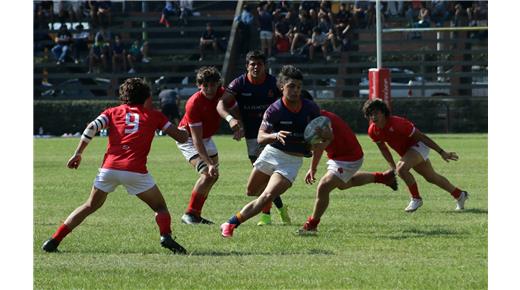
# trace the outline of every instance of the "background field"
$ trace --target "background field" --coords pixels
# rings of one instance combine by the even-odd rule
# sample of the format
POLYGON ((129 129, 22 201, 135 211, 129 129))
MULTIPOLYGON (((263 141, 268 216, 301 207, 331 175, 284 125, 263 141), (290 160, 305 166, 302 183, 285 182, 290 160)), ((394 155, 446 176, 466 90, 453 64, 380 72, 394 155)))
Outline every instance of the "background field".
MULTIPOLYGON (((487 289, 488 187, 487 134, 430 135, 447 150, 456 151, 461 159, 457 162, 444 163, 435 152, 431 157, 435 167, 455 184, 469 191, 471 196, 463 213, 454 212, 455 203, 450 195, 418 178, 425 205, 414 214, 403 213, 409 198, 402 181, 396 193, 378 184, 332 193, 330 207, 321 221, 318 237, 299 237, 294 234, 312 211, 315 186, 306 186, 302 180, 310 159, 306 159, 295 184, 283 197, 290 210, 293 226, 280 226, 278 216, 274 215, 274 226, 256 227, 257 216, 236 229, 233 239, 221 239, 218 226, 252 199, 244 195, 245 184, 251 168, 246 156, 244 142, 237 143, 227 136, 219 136, 214 139, 219 149, 221 176, 204 207, 204 216, 217 222, 212 226, 188 226, 180 223, 180 217, 186 207, 196 174, 183 159, 172 140, 165 137, 156 138, 149 158, 148 167, 163 193, 172 214, 174 235, 192 254, 188 256, 174 256, 159 246, 157 229, 152 211, 135 197, 128 196, 122 187, 111 193, 105 205, 65 239, 60 246, 61 254, 47 254, 40 250, 41 243, 50 236, 69 213, 86 199, 106 145, 106 138, 96 138, 85 152, 80 170, 69 170, 64 165, 77 144, 78 139, 34 139, 34 288, 39 289, 157 289, 161 288, 204 289, 229 288, 256 289, 276 288, 307 289, 325 288, 388 289, 487 289)), ((387 165, 366 135, 360 135, 365 154, 364 171, 385 170, 387 165)), ((318 174, 323 174, 325 166, 323 159, 318 174)))

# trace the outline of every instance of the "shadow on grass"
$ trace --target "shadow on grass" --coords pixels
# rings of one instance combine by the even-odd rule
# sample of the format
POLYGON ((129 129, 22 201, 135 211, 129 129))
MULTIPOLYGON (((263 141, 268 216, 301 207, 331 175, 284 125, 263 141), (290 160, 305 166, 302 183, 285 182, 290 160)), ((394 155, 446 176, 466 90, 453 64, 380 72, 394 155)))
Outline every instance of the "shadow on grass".
POLYGON ((258 252, 245 252, 231 251, 227 252, 217 251, 194 251, 188 255, 195 256, 254 256, 252 255, 259 256, 274 256, 272 255, 281 256, 304 255, 334 255, 334 252, 328 250, 320 249, 309 249, 301 252, 294 252, 288 253, 280 252, 282 253, 270 252, 264 252, 266 253, 258 252))
POLYGON ((488 214, 488 210, 486 209, 471 208, 469 209, 465 209, 461 211, 445 211, 445 213, 449 213, 454 214, 452 213, 459 214, 488 214))
POLYGON ((397 240, 401 240, 411 238, 420 238, 442 236, 448 236, 463 235, 464 233, 459 232, 447 229, 439 229, 427 230, 415 229, 411 229, 409 230, 405 230, 400 233, 397 233, 393 235, 387 236, 388 239, 397 240))

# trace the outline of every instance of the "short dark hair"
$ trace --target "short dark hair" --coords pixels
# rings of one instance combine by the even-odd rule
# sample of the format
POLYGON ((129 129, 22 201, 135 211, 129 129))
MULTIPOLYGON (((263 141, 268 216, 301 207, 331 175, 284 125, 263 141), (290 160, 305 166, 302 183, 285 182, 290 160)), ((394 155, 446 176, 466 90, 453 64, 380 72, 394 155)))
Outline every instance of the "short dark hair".
POLYGON ((196 81, 197 85, 201 85, 204 83, 220 83, 221 81, 221 75, 217 68, 213 66, 202 66, 197 72, 196 77, 196 81))
POLYGON ((368 119, 371 114, 375 111, 379 111, 383 113, 387 117, 391 116, 390 115, 390 111, 386 103, 382 100, 378 98, 374 98, 376 99, 370 99, 365 102, 362 109, 365 117, 366 118, 368 119))
POLYGON ((151 90, 149 85, 143 79, 139 78, 128 78, 119 88, 119 98, 124 104, 135 105, 144 104, 147 99, 151 96, 151 90))
POLYGON ((278 87, 283 87, 290 79, 303 81, 303 75, 301 71, 299 69, 292 65, 284 65, 278 75, 277 79, 277 83, 278 87))
POLYGON ((266 61, 266 57, 264 53, 262 51, 258 50, 251 50, 253 51, 249 51, 246 56, 246 66, 252 60, 261 60, 264 64, 266 61))

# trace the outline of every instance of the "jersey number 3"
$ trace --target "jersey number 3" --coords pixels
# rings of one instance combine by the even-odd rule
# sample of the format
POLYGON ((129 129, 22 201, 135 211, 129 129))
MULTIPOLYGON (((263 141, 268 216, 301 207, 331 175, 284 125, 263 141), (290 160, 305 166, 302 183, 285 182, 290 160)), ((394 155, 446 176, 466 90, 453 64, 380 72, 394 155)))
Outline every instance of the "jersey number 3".
POLYGON ((135 113, 128 113, 126 114, 125 123, 126 123, 125 130, 125 134, 131 134, 137 132, 139 128, 139 114, 135 113))

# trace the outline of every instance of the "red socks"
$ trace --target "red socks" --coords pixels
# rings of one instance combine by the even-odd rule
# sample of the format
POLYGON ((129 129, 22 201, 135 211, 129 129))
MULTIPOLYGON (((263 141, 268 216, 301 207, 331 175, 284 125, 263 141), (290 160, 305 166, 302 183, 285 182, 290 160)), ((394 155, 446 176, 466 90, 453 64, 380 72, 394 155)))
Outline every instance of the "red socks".
POLYGON ((458 188, 454 188, 456 189, 452 192, 451 193, 452 196, 456 199, 458 199, 459 198, 462 191, 458 188))
POLYGON ((408 188, 413 198, 418 199, 422 199, 420 195, 418 190, 417 183, 415 183, 413 184, 408 186, 408 188))
POLYGON ((72 230, 66 224, 62 224, 57 230, 52 237, 53 238, 60 242, 61 242, 63 238, 69 234, 72 230))
POLYGON ((374 172, 373 174, 375 179, 374 183, 384 183, 384 174, 381 172, 374 172))
POLYGON ((306 223, 308 225, 308 229, 313 229, 317 228, 318 224, 320 223, 320 219, 313 219, 312 216, 309 216, 306 223))
POLYGON ((164 212, 156 212, 155 220, 159 227, 161 237, 163 235, 171 234, 171 217, 168 211, 164 212))
POLYGON ((192 214, 197 216, 199 217, 201 213, 202 209, 207 197, 197 193, 198 192, 193 191, 191 197, 186 213, 192 214))

